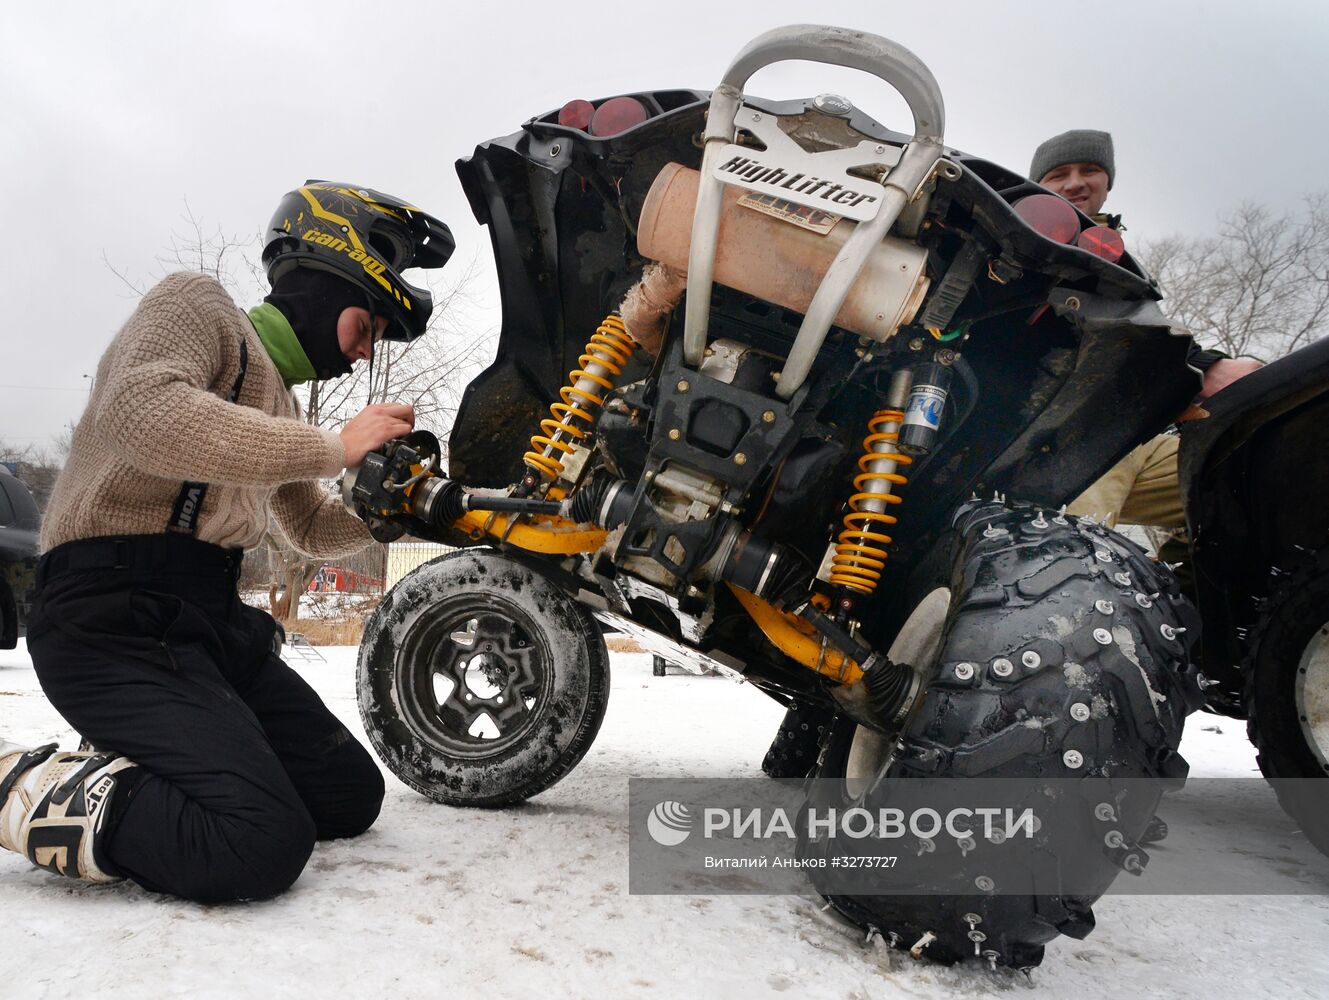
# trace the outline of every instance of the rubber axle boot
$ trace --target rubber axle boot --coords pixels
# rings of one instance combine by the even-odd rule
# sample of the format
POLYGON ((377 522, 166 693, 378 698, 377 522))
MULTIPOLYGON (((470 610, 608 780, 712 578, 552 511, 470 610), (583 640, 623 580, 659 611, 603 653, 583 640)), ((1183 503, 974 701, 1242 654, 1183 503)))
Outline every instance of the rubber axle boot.
POLYGON ((108 807, 122 772, 135 766, 133 760, 107 753, 61 753, 54 743, 30 750, 0 740, 0 847, 19 853, 35 865, 61 875, 99 883, 118 881, 120 877, 107 866, 98 849, 108 807))

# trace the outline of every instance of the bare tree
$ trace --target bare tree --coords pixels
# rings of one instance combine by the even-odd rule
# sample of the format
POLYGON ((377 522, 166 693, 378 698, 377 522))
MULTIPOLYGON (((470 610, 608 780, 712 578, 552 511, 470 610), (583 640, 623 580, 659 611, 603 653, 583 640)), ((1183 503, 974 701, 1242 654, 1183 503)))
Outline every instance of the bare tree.
POLYGON ((66 453, 61 453, 58 444, 55 450, 34 444, 16 445, 0 439, 0 463, 9 467, 28 488, 39 510, 44 512, 56 479, 63 466, 66 453))
POLYGON ((1221 218, 1218 236, 1198 238, 1176 235, 1144 244, 1138 256, 1145 267, 1158 278, 1165 295, 1165 309, 1171 317, 1188 327, 1201 343, 1235 356, 1249 356, 1268 362, 1320 338, 1329 326, 1329 194, 1308 195, 1300 213, 1276 216, 1263 206, 1246 203, 1221 218))

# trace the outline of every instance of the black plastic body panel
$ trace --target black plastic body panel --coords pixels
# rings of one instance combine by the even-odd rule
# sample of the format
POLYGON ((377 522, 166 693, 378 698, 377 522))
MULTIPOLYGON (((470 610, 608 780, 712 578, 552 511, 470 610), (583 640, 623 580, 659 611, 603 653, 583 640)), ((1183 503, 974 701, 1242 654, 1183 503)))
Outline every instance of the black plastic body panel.
POLYGON ((1237 714, 1241 693, 1240 665, 1246 654, 1245 635, 1258 616, 1261 601, 1281 573, 1309 552, 1329 546, 1329 338, 1322 339, 1245 377, 1206 402, 1209 417, 1182 424, 1180 474, 1190 533, 1197 601, 1205 624, 1202 655, 1205 673, 1220 684, 1211 694, 1221 709, 1237 714))

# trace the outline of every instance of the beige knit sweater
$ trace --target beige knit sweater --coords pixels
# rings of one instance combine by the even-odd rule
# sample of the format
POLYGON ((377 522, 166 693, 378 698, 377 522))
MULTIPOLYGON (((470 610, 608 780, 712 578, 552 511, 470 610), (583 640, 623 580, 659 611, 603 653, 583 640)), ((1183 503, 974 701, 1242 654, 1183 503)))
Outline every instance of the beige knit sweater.
POLYGON ((371 542, 366 526, 320 486, 317 478, 337 475, 345 461, 339 435, 301 422, 294 401, 248 319, 216 280, 195 272, 170 275, 150 291, 100 359, 90 402, 74 433, 69 458, 53 490, 42 527, 43 550, 74 539, 123 534, 165 533, 184 480, 210 484, 197 521, 198 539, 226 547, 252 547, 259 542, 272 514, 293 546, 314 557, 329 557, 362 548, 371 542), (227 401, 239 368, 241 337, 248 345, 248 369, 237 405, 227 401))

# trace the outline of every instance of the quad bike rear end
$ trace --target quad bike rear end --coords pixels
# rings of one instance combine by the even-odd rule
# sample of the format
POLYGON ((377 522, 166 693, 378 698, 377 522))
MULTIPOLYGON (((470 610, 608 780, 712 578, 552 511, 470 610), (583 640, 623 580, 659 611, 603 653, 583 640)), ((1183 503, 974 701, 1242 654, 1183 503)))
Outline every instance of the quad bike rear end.
MULTIPOLYGON (((599 626, 625 631, 666 661, 743 678, 791 709, 828 719, 812 770, 845 806, 878 807, 886 779, 905 776, 1181 780, 1187 769, 1176 751, 1184 716, 1200 699, 1188 653, 1198 630, 1175 582, 1136 547, 1101 526, 1066 517, 1062 506, 1185 405, 1199 382, 1185 361, 1189 340, 1162 317, 1154 284, 1106 232, 1017 174, 944 146, 944 107, 933 74, 902 46, 864 33, 806 25, 772 30, 746 47, 713 92, 663 91, 569 104, 479 148, 457 167, 478 219, 492 229, 505 317, 495 362, 467 388, 443 470, 437 441, 418 433, 372 456, 344 485, 347 500, 383 539, 407 529, 463 550, 421 567, 390 593, 367 628, 360 659, 360 706, 374 746, 403 781, 444 803, 500 806, 537 794, 568 772, 589 748, 605 711, 609 667, 599 626), (839 96, 775 104, 743 92, 756 69, 789 58, 863 69, 899 89, 914 115, 912 134, 890 131, 839 96)), ((1157 803, 1157 792, 1092 803, 1049 851, 1087 850, 1095 876, 1090 893, 995 885, 980 848, 934 844, 966 876, 967 892, 926 898, 826 892, 841 913, 904 939, 927 936, 929 957, 1032 966, 1050 938, 1091 929, 1090 905, 1120 871, 1140 872, 1148 860, 1137 842, 1157 803)), ((811 856, 829 847, 808 836, 801 849, 811 856)))

